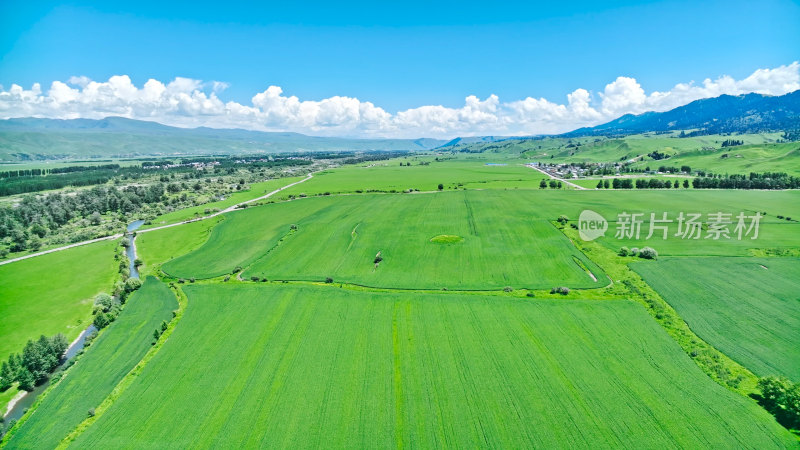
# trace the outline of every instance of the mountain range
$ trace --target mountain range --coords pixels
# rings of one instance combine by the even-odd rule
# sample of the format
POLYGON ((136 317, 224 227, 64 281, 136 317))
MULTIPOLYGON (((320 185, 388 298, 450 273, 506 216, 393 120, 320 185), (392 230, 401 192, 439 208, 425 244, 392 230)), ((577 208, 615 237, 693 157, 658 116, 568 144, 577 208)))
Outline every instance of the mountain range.
MULTIPOLYGON (((0 120, 0 161, 13 162, 50 159, 109 158, 211 154, 268 153, 307 151, 421 151, 466 146, 518 138, 495 136, 459 137, 448 141, 435 139, 355 139, 311 136, 289 132, 266 132, 237 129, 179 128, 152 122, 116 117, 101 119, 57 119, 23 118, 0 120)), ((602 125, 577 129, 557 137, 602 136, 619 136, 649 132, 664 132, 683 130, 693 134, 750 133, 781 131, 800 137, 800 90, 781 96, 750 94, 736 96, 724 95, 714 98, 698 100, 666 112, 648 112, 636 115, 627 114, 602 125)))

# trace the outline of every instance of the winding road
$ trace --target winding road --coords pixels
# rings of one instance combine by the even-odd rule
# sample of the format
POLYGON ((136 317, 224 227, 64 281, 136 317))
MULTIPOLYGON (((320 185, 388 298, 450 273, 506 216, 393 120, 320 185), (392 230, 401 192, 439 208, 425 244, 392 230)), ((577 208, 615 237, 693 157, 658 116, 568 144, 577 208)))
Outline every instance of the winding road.
MULTIPOLYGON (((209 215, 180 222, 142 230, 138 230, 137 234, 168 228, 212 218, 227 213, 234 211, 243 205, 259 201, 270 197, 284 190, 304 182, 312 178, 312 176, 319 171, 308 173, 304 179, 291 183, 257 198, 252 199, 238 203, 223 210, 209 215)), ((121 233, 90 240, 84 241, 23 256, 3 261, 0 261, 0 266, 46 254, 106 240, 112 240, 120 238, 124 235, 121 233)))

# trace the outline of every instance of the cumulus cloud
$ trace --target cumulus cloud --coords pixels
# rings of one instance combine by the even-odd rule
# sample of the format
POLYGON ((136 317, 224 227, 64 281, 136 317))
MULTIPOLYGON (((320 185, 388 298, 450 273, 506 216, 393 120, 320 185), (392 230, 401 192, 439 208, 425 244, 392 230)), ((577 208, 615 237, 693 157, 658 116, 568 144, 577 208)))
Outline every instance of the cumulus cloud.
POLYGON ((712 79, 678 84, 668 91, 647 93, 635 78, 621 76, 595 93, 581 87, 568 94, 564 103, 533 97, 503 102, 495 94, 483 99, 470 95, 460 107, 425 105, 392 114, 370 102, 351 97, 335 96, 319 100, 304 100, 284 93, 281 87, 271 86, 252 97, 249 104, 221 100, 218 96, 228 88, 228 83, 178 77, 167 83, 151 79, 139 87, 126 75, 113 76, 106 81, 97 82, 84 76, 74 76, 65 82, 55 80, 45 92, 37 82, 29 90, 13 83, 9 89, 0 86, 0 117, 95 118, 119 116, 187 127, 206 126, 222 128, 231 127, 268 131, 289 131, 328 136, 395 137, 448 137, 476 135, 524 135, 564 132, 578 127, 599 124, 627 113, 668 110, 695 100, 727 94, 736 95, 753 92, 772 95, 780 95, 800 89, 800 62, 769 69, 759 69, 745 79, 737 80, 727 75, 712 79))

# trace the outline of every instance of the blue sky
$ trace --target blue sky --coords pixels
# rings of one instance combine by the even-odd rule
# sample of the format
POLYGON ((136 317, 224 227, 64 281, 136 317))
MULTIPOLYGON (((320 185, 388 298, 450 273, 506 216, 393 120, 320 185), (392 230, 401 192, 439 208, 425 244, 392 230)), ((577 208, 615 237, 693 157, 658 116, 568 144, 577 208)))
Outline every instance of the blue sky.
POLYGON ((800 4, 786 1, 664 2, 597 2, 497 3, 357 2, 340 5, 286 2, 255 7, 229 3, 113 2, 1 2, 0 7, 0 84, 6 89, 14 83, 27 89, 38 81, 45 92, 52 82, 80 75, 101 82, 114 75, 127 75, 133 84, 140 87, 151 78, 167 84, 176 77, 228 83, 218 99, 251 106, 251 97, 273 85, 282 87, 284 95, 316 101, 335 96, 351 97, 374 104, 390 114, 428 104, 460 109, 469 94, 483 100, 494 94, 504 101, 543 98, 565 104, 567 95, 579 87, 588 91, 594 104, 606 85, 621 76, 634 78, 646 91, 668 91, 678 84, 728 75, 740 81, 758 69, 781 67, 800 59, 800 4))

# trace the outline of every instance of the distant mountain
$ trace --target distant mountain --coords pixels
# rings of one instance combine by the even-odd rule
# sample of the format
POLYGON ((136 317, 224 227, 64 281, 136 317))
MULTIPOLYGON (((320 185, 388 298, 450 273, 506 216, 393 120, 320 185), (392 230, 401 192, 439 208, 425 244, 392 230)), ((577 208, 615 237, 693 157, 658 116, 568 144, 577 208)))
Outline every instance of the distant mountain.
POLYGON ((800 90, 781 96, 770 96, 758 94, 749 94, 737 96, 724 95, 714 98, 698 100, 666 112, 647 112, 639 115, 627 114, 607 123, 593 127, 581 128, 560 136, 565 137, 573 137, 599 135, 625 135, 649 132, 660 132, 678 130, 696 130, 696 134, 739 133, 748 133, 795 130, 800 128, 800 90))
POLYGON ((439 146, 438 148, 443 149, 450 147, 454 147, 462 145, 469 145, 474 144, 489 143, 504 140, 512 137, 506 136, 475 136, 473 137, 458 137, 451 140, 439 146))
POLYGON ((289 132, 263 132, 238 129, 190 128, 177 128, 154 122, 135 120, 118 117, 108 117, 104 119, 73 119, 69 120, 26 118, 0 120, 0 161, 17 161, 74 158, 107 158, 204 154, 269 153, 307 151, 388 151, 397 150, 418 151, 436 148, 447 141, 426 138, 416 139, 354 139, 310 136, 289 132))

